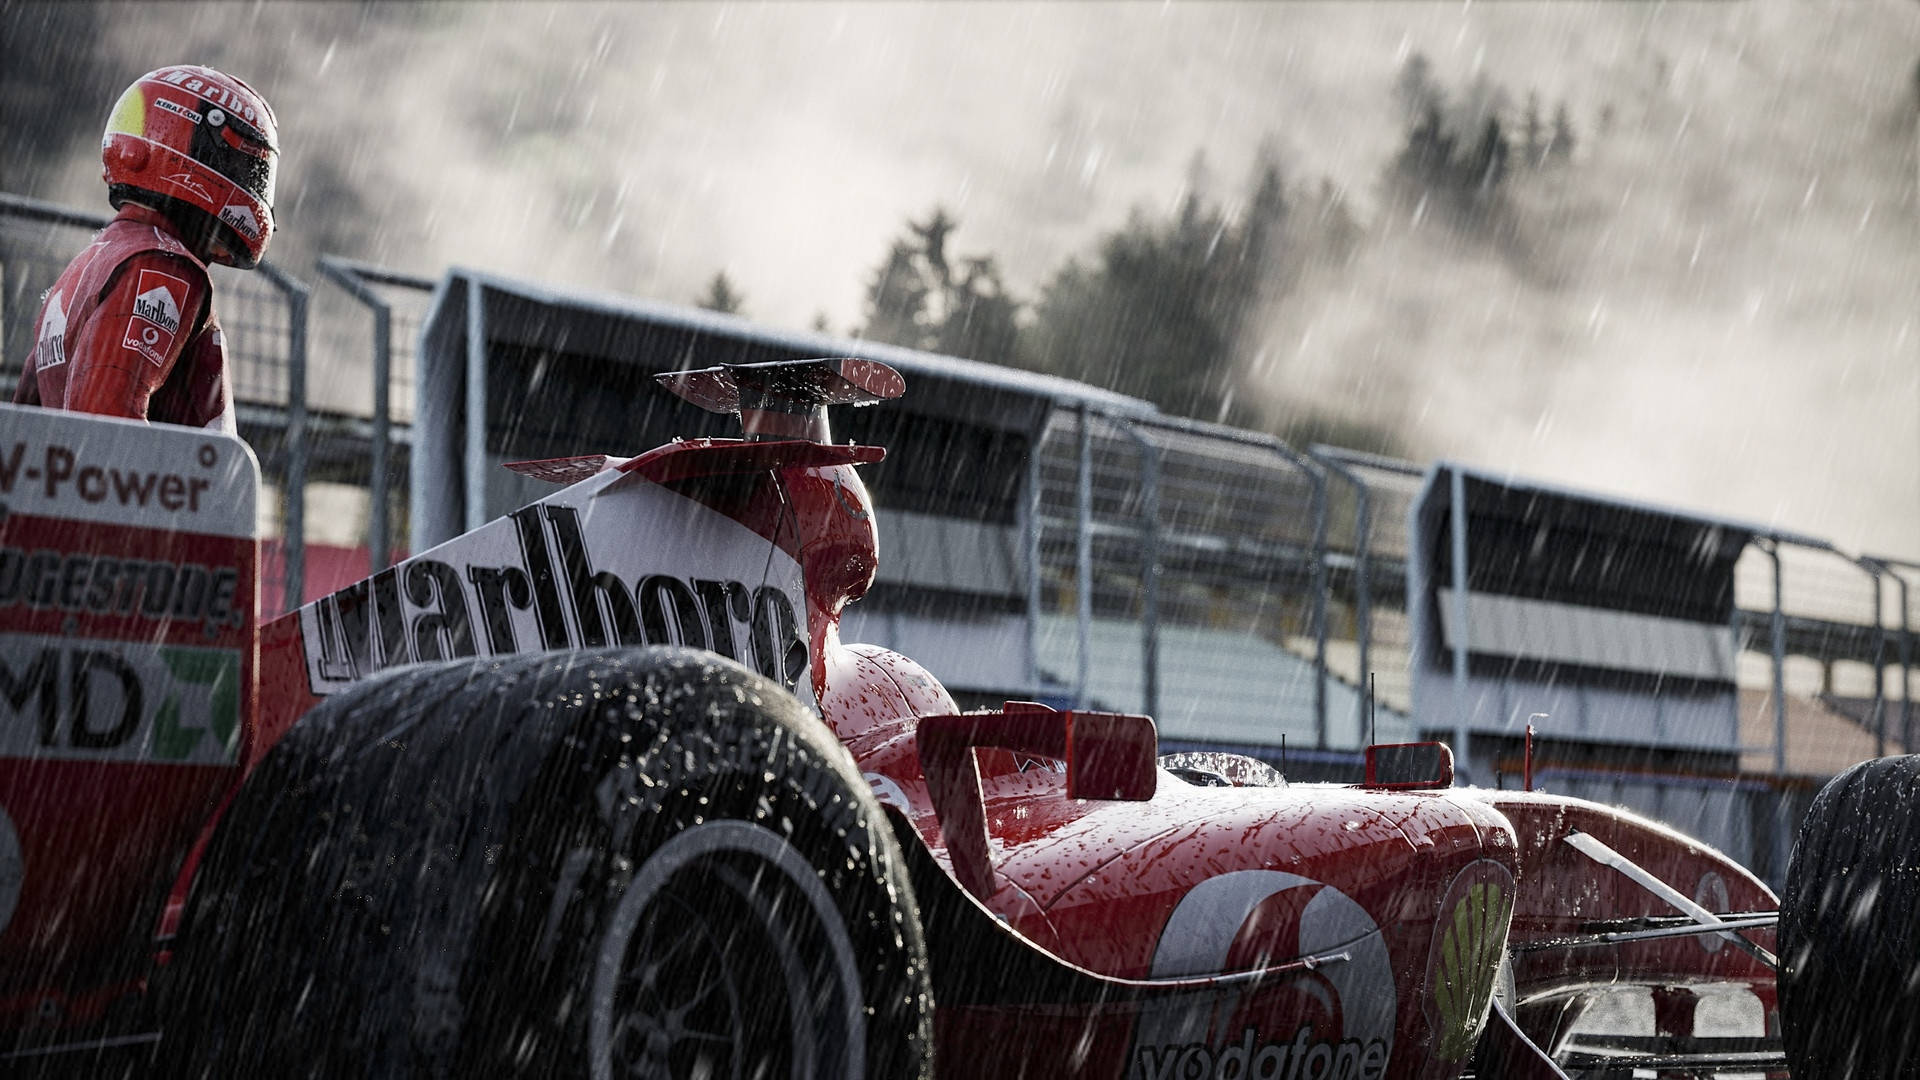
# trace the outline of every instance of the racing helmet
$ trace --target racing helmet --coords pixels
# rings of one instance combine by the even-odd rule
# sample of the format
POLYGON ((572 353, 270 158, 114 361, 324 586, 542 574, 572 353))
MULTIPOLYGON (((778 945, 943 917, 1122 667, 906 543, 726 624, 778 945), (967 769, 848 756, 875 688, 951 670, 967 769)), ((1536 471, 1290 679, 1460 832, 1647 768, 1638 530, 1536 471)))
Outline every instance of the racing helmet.
POLYGON ((137 79, 119 98, 108 120, 102 142, 104 176, 112 205, 117 209, 130 200, 153 206, 180 226, 190 247, 215 262, 246 269, 256 267, 267 248, 274 226, 272 208, 278 151, 277 122, 267 102, 244 81, 207 67, 185 65, 160 68, 137 79))

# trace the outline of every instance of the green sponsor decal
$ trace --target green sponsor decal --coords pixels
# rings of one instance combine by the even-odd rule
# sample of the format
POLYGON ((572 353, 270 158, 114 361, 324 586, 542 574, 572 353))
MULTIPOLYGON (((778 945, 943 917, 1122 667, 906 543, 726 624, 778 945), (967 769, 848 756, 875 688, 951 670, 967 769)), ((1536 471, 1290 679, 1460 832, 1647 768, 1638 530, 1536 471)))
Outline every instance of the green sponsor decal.
POLYGON ((205 688, 206 710, 196 725, 181 724, 182 698, 178 685, 170 687, 155 716, 152 744, 152 757, 163 761, 184 761, 190 758, 203 739, 212 736, 218 749, 217 759, 227 761, 234 757, 238 720, 240 668, 238 654, 230 651, 163 647, 159 654, 176 683, 205 688))
POLYGON ((1491 1003, 1495 981, 1504 952, 1512 901, 1506 890, 1494 883, 1477 883, 1470 886, 1455 905, 1450 918, 1443 920, 1443 939, 1440 946, 1440 967, 1433 989, 1440 1018, 1440 1056, 1446 1060, 1460 1060, 1473 1050, 1491 1003))

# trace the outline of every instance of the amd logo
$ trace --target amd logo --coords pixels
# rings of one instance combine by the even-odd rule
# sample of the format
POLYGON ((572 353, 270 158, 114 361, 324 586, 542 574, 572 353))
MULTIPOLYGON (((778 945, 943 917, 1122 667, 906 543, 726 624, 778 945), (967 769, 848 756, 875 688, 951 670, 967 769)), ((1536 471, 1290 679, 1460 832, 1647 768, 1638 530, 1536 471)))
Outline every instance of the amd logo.
POLYGON ((794 690, 809 669, 803 624, 786 592, 774 585, 663 573, 622 574, 599 568, 589 552, 577 508, 543 502, 508 515, 519 557, 508 563, 419 557, 316 601, 301 617, 313 691, 328 694, 375 672, 406 663, 531 651, 623 645, 675 644, 708 650, 738 661, 794 690))
POLYGON ((126 744, 138 730, 144 710, 144 690, 139 673, 116 652, 91 649, 46 647, 28 656, 0 657, 0 697, 16 719, 32 716, 37 722, 37 747, 67 747, 88 751, 112 751, 126 744))

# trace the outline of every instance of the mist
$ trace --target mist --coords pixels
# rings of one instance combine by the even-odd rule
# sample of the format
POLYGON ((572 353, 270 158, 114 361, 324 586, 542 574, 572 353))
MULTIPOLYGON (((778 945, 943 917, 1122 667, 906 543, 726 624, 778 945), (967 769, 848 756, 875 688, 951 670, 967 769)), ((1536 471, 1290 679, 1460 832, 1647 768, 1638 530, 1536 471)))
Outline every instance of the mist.
POLYGON ((1920 558, 1920 373, 1913 322, 1920 298, 1915 186, 1920 4, 1887 2, 1844 6, 1571 4, 1160 4, 182 5, 85 7, 0 2, 0 53, 73 56, 58 70, 0 69, 6 190, 104 209, 93 145, 114 93, 145 69, 180 60, 215 64, 255 83, 279 111, 284 146, 276 260, 302 274, 323 250, 431 274, 450 264, 685 302, 722 268, 745 295, 748 316, 780 326, 858 327, 866 283, 906 219, 941 203, 960 221, 959 245, 996 256, 1014 293, 1029 300, 1067 257, 1085 256, 1136 207, 1161 213, 1187 195, 1196 152, 1228 200, 1265 153, 1279 159, 1290 182, 1339 190, 1363 229, 1351 263, 1308 268, 1238 343, 1245 394, 1394 429, 1410 451, 1827 534, 1848 546, 1920 558), (1528 95, 1566 107, 1579 141, 1566 168, 1509 182, 1498 229, 1474 231, 1396 198, 1384 178, 1407 137, 1394 82, 1416 53, 1461 108, 1511 117, 1528 95), (80 25, 96 42, 51 41, 80 25))

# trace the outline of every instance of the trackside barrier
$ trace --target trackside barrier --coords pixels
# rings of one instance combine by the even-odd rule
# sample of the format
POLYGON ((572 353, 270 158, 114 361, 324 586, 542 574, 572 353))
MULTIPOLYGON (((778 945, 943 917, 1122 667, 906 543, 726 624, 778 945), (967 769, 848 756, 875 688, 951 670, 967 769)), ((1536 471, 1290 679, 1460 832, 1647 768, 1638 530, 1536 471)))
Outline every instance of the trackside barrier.
MULTIPOLYGON (((1070 611, 1073 625, 1072 675, 1048 670, 1037 630, 1030 651, 1042 677, 1051 676, 1081 706, 1122 704, 1169 716, 1163 694, 1169 676, 1192 676, 1197 635, 1230 627, 1283 655, 1293 637, 1312 643, 1307 700, 1292 696, 1298 686, 1283 682, 1262 706, 1275 722, 1268 739, 1291 727, 1313 747, 1330 746, 1327 663, 1327 490, 1325 476, 1311 459, 1270 436, 1178 418, 1109 414, 1081 406, 1057 411, 1030 466, 1027 554, 1029 612, 1070 611), (1139 637, 1138 689, 1110 672, 1096 678, 1095 656, 1111 652, 1110 628, 1117 622, 1136 624, 1139 637), (1182 635, 1182 647, 1167 651, 1169 633, 1182 635)), ((1241 677, 1253 684, 1275 672, 1245 669, 1241 677)))
MULTIPOLYGON (((1370 728, 1378 675, 1386 674, 1386 696, 1404 710, 1408 704, 1394 693, 1405 684, 1408 646, 1404 597, 1408 510, 1424 476, 1424 469, 1409 462, 1317 443, 1308 450, 1311 457, 1351 491, 1354 501, 1352 533, 1327 554, 1329 569, 1344 569, 1351 575, 1353 604, 1353 637, 1357 648, 1352 677, 1364 692, 1355 701, 1361 722, 1370 728), (1384 611, 1396 632, 1384 633, 1375 611, 1384 611), (1377 658, 1384 653, 1388 663, 1377 666, 1377 658), (1376 610, 1376 595, 1384 602, 1376 610)), ((1328 591, 1331 599, 1339 588, 1329 574, 1328 591)))
MULTIPOLYGON (((232 379, 241 428, 264 462, 281 465, 283 493, 284 594, 287 611, 298 607, 304 580, 304 503, 307 469, 307 352, 309 292, 305 285, 269 261, 257 267, 258 279, 223 267, 212 267, 223 329, 227 334, 232 379)), ((0 367, 8 396, 29 351, 40 298, 88 239, 74 230, 98 231, 111 217, 0 192, 0 367)))
POLYGON ((1915 599, 1910 586, 1915 571, 1920 571, 1920 563, 1898 559, 1863 555, 1863 561, 1878 566, 1897 590, 1899 617, 1899 636, 1897 640, 1897 662, 1901 670, 1900 699, 1901 746, 1914 747, 1916 735, 1913 710, 1911 670, 1914 660, 1914 626, 1912 605, 1915 599))
MULTIPOLYGON (((394 305, 380 287, 408 292, 419 298, 430 295, 436 283, 432 279, 398 272, 336 256, 322 255, 317 261, 318 270, 371 312, 373 320, 372 345, 372 432, 369 449, 369 573, 387 568, 392 547, 392 531, 389 521, 391 466, 394 415, 392 390, 398 381, 404 393, 411 389, 411 370, 396 372, 393 360, 393 333, 394 305)), ((418 317, 414 311, 411 329, 417 331, 418 317)), ((406 400, 406 412, 411 415, 411 400, 406 400)))

